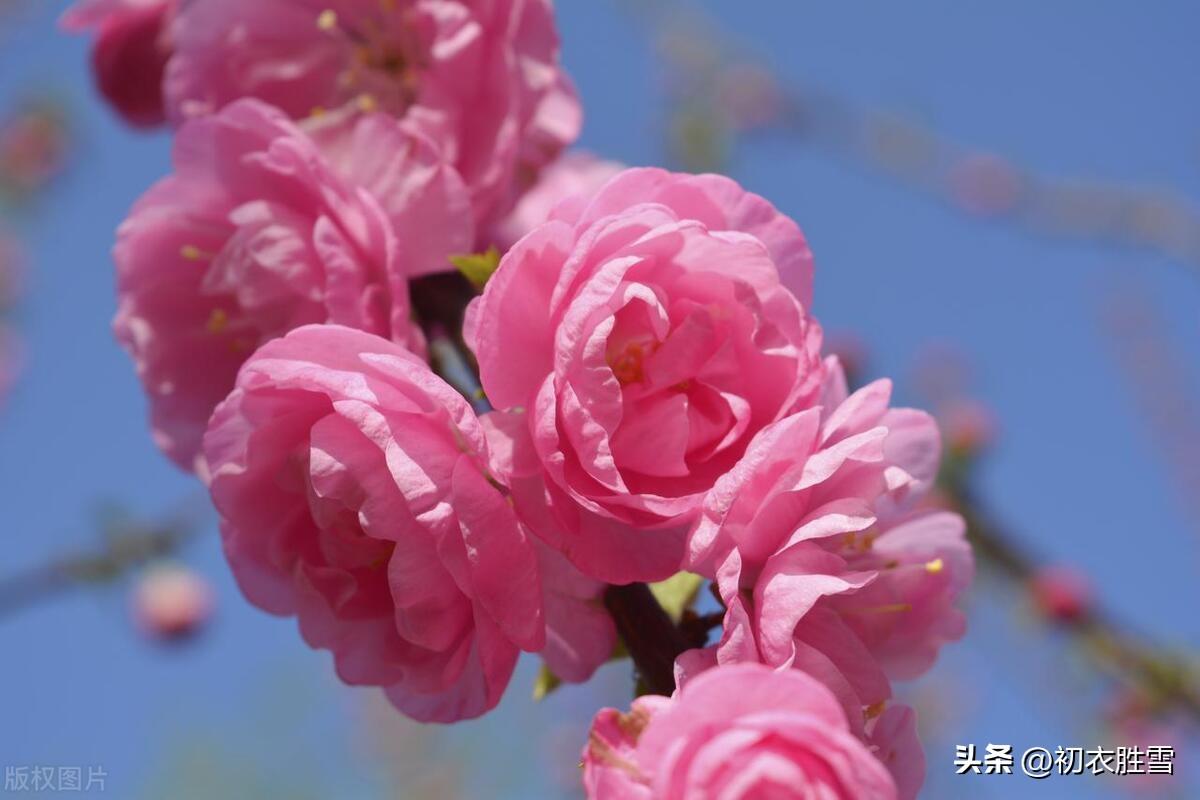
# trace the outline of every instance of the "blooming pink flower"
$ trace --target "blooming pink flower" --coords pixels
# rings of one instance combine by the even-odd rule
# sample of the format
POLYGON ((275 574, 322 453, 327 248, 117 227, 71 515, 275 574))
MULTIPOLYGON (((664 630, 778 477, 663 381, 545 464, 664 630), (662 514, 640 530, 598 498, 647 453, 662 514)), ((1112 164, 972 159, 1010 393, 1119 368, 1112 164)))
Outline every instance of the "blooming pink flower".
MULTIPOLYGON (((332 650, 339 675, 346 683, 382 686, 397 708, 420 720, 444 722, 478 716, 496 705, 509 680, 519 651, 547 649, 546 620, 570 618, 573 610, 594 600, 557 554, 541 555, 487 469, 488 451, 484 430, 463 397, 432 373, 427 364, 395 343, 349 327, 305 326, 261 347, 240 371, 236 388, 215 412, 205 439, 205 454, 211 470, 210 491, 220 516, 225 552, 240 587, 251 602, 272 613, 298 616, 301 633, 311 646, 332 650), (546 610, 542 576, 546 577, 549 601, 566 607, 546 610)), ((547 652, 553 669, 585 678, 591 670, 569 661, 586 648, 570 630, 553 633, 560 646, 547 652)))
POLYGON ((176 640, 190 636, 208 621, 212 613, 214 602, 212 589, 204 579, 188 568, 172 567, 155 567, 139 580, 133 598, 133 611, 137 624, 146 635, 156 639, 176 640))
POLYGON ((588 205, 560 204, 549 221, 518 242, 506 256, 481 297, 469 307, 464 335, 479 359, 482 384, 492 404, 515 418, 501 425, 513 439, 508 474, 517 504, 530 517, 550 515, 534 529, 590 576, 616 583, 664 578, 680 566, 683 535, 699 511, 704 494, 738 461, 752 437, 763 427, 816 398, 822 377, 819 327, 807 314, 812 272, 810 252, 798 227, 765 201, 722 177, 677 175, 654 169, 628 170, 606 184, 588 205))
POLYGON ((689 538, 688 568, 715 577, 727 610, 722 640, 710 649, 685 654, 678 663, 681 681, 717 664, 756 660, 780 668, 798 667, 823 680, 843 703, 853 723, 862 708, 875 706, 890 696, 889 678, 912 678, 930 667, 941 645, 963 635, 963 618, 953 603, 971 579, 973 564, 960 517, 947 512, 911 513, 902 510, 921 496, 936 474, 940 447, 935 423, 924 412, 889 408, 890 384, 881 380, 847 397, 835 362, 831 362, 823 407, 806 409, 766 428, 752 442, 741 462, 719 481, 705 500, 703 517, 689 538))
POLYGON ((564 211, 564 215, 576 215, 605 183, 626 167, 618 162, 603 160, 588 152, 578 150, 567 153, 545 168, 538 177, 538 182, 523 194, 511 212, 492 229, 489 241, 505 252, 518 240, 538 226, 548 220, 553 209, 560 203, 570 203, 575 210, 564 211))
POLYGON ((254 97, 270 102, 297 119, 351 102, 397 114, 423 127, 470 186, 474 211, 481 222, 491 221, 506 211, 516 192, 529 185, 539 169, 578 136, 582 115, 573 86, 559 65, 559 47, 550 0, 338 0, 208 0, 185 5, 175 28, 177 52, 168 66, 165 86, 169 114, 175 121, 210 112, 239 97, 254 97))
MULTIPOLYGON (((798 671, 774 672, 760 665, 746 664, 713 669, 681 689, 674 698, 644 697, 637 699, 628 715, 606 708, 596 716, 583 757, 585 786, 590 800, 749 800, 753 798, 827 798, 831 800, 881 800, 916 796, 911 780, 903 793, 870 746, 852 732, 837 701, 821 683, 798 671)), ((896 760, 921 752, 911 731, 912 713, 889 716, 880 737, 896 760)))
POLYGON ((162 449, 183 468, 192 468, 210 412, 231 388, 239 365, 261 343, 302 324, 330 321, 371 331, 419 349, 422 343, 409 318, 408 277, 442 269, 447 255, 471 247, 466 198, 454 171, 440 163, 433 145, 383 114, 328 121, 306 133, 278 112, 255 100, 232 104, 219 114, 188 123, 179 131, 174 150, 175 173, 153 186, 138 202, 119 230, 115 252, 119 305, 114 325, 117 337, 133 357, 150 400, 155 436, 162 449))
POLYGON ((163 94, 163 73, 172 49, 170 28, 178 5, 177 0, 80 0, 62 16, 61 26, 72 31, 95 30, 95 38, 92 51, 93 77, 101 93, 129 124, 139 127, 153 127, 165 122, 163 94))

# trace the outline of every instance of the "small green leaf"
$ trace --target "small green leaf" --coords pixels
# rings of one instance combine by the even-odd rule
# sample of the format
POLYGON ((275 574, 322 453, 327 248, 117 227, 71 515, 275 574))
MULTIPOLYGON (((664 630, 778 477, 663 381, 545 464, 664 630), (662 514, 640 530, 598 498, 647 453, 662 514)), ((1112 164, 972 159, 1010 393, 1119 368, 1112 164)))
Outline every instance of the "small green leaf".
POLYGON ((449 257, 450 262, 474 285, 477 290, 482 291, 486 284, 498 267, 501 259, 501 254, 497 247, 493 245, 483 253, 455 255, 449 257))
POLYGON ((680 572, 661 582, 650 584, 650 589, 659 603, 667 613, 675 622, 679 622, 685 610, 692 604, 704 582, 704 577, 688 572, 680 572))
POLYGON ((562 680, 557 676, 543 663, 534 682, 533 693, 533 700, 540 701, 550 694, 562 684, 562 680))

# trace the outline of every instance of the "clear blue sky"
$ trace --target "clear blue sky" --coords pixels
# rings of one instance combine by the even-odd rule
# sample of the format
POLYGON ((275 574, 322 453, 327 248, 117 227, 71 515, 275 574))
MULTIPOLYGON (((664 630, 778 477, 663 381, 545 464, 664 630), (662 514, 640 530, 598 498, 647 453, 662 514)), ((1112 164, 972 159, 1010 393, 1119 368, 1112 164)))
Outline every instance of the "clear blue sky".
MULTIPOLYGON (((1000 417, 1004 438, 983 474, 989 500, 1041 553, 1076 564, 1091 576, 1119 616, 1167 640, 1200 649, 1196 579, 1200 564, 1200 525, 1190 518, 1098 324, 1098 309, 1117 278, 1129 274, 1154 299, 1195 383, 1200 369, 1200 274, 1156 256, 1027 237, 995 224, 972 221, 857 166, 805 151, 770 145, 736 160, 733 175, 795 217, 811 239, 818 265, 816 311, 828 329, 855 331, 872 347, 873 373, 901 375, 924 345, 945 340, 957 344, 976 364, 980 394, 1000 417)), ((782 73, 866 107, 916 112, 945 134, 1052 174, 1165 185, 1200 198, 1200 8, 1186 0, 967 4, 945 0, 915 4, 790 2, 726 3, 706 2, 726 27, 782 73)), ((184 650, 165 652, 144 645, 128 625, 123 587, 74 595, 0 623, 0 764, 104 765, 111 795, 156 797, 184 765, 215 775, 223 797, 255 796, 256 781, 286 780, 298 796, 375 797, 382 781, 377 762, 363 753, 360 713, 368 693, 335 685, 327 656, 306 651, 290 622, 268 618, 240 600, 210 536, 187 556, 219 586, 220 614, 207 636, 184 650)), ((69 101, 80 137, 68 172, 31 215, 16 220, 36 261, 19 322, 30 356, 27 370, 0 419, 0 501, 5 509, 3 573, 39 563, 66 548, 89 546, 97 504, 116 499, 147 515, 169 510, 196 488, 153 450, 144 423, 144 404, 130 365, 110 339, 112 232, 138 194, 167 169, 167 137, 130 134, 93 98, 86 75, 86 42, 57 35, 52 23, 63 2, 34 0, 24 22, 0 34, 0 110, 28 91, 53 90, 69 101)), ((1062 798, 1111 795, 1089 779, 955 778, 949 774, 953 742, 1088 746, 1107 741, 1089 725, 1076 666, 1005 598, 983 593, 973 603, 970 635, 914 693, 947 717, 930 749, 931 796, 1062 798)), ((538 708, 526 701, 527 663, 500 711, 485 720, 433 735, 432 748, 465 764, 470 796, 523 798, 562 795, 542 767, 554 760, 569 777, 586 718, 601 703, 626 704, 624 668, 609 669, 594 689, 566 691, 538 708)), ((613 0, 559 3, 566 59, 587 103, 586 147, 631 164, 662 163, 661 113, 650 43, 613 0)))

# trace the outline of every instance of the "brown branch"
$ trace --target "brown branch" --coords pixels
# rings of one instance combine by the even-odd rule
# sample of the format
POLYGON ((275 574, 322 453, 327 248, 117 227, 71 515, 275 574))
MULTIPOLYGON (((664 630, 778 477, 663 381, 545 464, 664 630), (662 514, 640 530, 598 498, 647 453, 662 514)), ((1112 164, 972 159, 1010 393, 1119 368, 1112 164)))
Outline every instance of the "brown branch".
POLYGON ((132 522, 124 523, 108 535, 103 548, 94 553, 68 555, 0 580, 0 619, 75 589, 115 581, 131 570, 157 559, 168 557, 176 553, 202 529, 191 520, 172 520, 151 526, 143 526, 132 522))
MULTIPOLYGON (((1161 710, 1176 709, 1185 713, 1200 725, 1200 680, 1187 661, 1145 637, 1132 632, 1101 608, 1093 606, 1076 617, 1056 620, 1055 624, 1068 632, 1080 642, 1084 651, 1098 669, 1114 678, 1126 681, 1139 687, 1147 693, 1153 706, 1161 710)), ((989 513, 955 470, 951 470, 942 480, 943 487, 967 522, 968 534, 977 556, 984 564, 1019 585, 1027 586, 1038 572, 1043 562, 1018 543, 1019 539, 1007 530, 989 513)))
POLYGON ((646 584, 637 583, 623 586, 611 586, 605 591, 604 602, 616 625, 619 635, 636 667, 644 693, 671 695, 675 689, 674 664, 676 657, 695 646, 676 625, 660 605, 646 584))

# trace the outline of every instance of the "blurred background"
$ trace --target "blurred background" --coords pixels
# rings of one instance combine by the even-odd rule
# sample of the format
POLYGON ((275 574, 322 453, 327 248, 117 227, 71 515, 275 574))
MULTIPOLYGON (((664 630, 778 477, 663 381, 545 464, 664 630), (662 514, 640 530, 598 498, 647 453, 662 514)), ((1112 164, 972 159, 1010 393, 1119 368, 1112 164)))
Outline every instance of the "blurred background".
MULTIPOLYGON (((968 603, 970 631, 927 678, 899 691, 920 710, 930 772, 923 797, 1199 797, 1200 663, 1200 112, 1200 7, 1186 0, 883 4, 761 0, 755 3, 594 0, 558 3, 564 58, 582 93, 588 119, 580 146, 620 162, 723 171, 774 202, 803 226, 817 257, 816 314, 859 378, 894 377, 902 400, 937 412, 950 449, 940 502, 961 507, 974 524, 983 569, 968 603), (1027 747, 1174 746, 1175 777, 954 775, 955 744, 1027 747)), ((338 685, 328 655, 307 650, 290 620, 271 619, 242 601, 223 562, 205 497, 152 446, 134 369, 110 337, 112 233, 134 199, 169 168, 168 136, 130 132, 92 91, 85 41, 56 31, 61 0, 0 0, 0 504, 5 510, 0 592, 0 760, 8 768, 78 767, 118 798, 578 798, 578 759, 591 715, 602 705, 628 706, 630 665, 609 664, 589 686, 561 688, 535 704, 536 660, 523 662, 501 707, 485 719, 448 728, 416 726, 393 712, 376 692, 338 685)))

